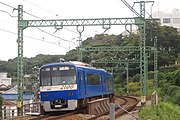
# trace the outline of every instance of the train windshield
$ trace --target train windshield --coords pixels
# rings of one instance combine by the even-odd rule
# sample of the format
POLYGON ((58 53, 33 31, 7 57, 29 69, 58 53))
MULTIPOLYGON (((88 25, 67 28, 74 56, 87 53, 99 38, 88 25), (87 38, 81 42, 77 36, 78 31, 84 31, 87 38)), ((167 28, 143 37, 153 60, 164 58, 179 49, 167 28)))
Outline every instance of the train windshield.
POLYGON ((40 73, 40 77, 41 85, 44 86, 51 86, 58 85, 71 84, 75 84, 76 82, 76 72, 75 67, 71 66, 54 66, 52 67, 46 67, 41 69, 40 73))

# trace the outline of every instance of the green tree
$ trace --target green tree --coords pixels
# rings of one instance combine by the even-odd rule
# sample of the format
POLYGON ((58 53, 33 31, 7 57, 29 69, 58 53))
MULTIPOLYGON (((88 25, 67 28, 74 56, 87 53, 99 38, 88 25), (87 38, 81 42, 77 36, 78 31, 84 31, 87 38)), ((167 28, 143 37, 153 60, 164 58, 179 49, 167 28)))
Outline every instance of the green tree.
POLYGON ((173 78, 174 84, 180 87, 180 67, 178 70, 174 71, 174 75, 173 73, 174 77, 173 78))

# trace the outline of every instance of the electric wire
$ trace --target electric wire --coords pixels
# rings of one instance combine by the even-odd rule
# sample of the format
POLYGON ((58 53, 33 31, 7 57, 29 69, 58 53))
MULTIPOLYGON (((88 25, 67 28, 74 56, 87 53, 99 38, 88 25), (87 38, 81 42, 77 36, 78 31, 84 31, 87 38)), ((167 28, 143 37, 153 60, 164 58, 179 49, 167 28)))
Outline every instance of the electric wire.
POLYGON ((43 20, 43 19, 37 16, 32 14, 25 11, 23 11, 24 13, 36 18, 39 18, 37 19, 43 20))
MULTIPOLYGON (((43 42, 50 43, 56 45, 57 45, 66 49, 69 49, 65 47, 58 44, 53 43, 55 42, 46 41, 46 40, 33 37, 25 35, 23 36, 29 38, 36 40, 42 41, 43 42)), ((16 35, 19 34, 11 31, 10 31, 2 29, 0 29, 0 31, 7 32, 7 33, 16 34, 16 35)))
POLYGON ((76 43, 69 40, 64 39, 56 36, 52 34, 41 29, 37 27, 36 28, 42 32, 43 32, 53 37, 60 39, 64 41, 66 41, 70 43, 72 43, 76 45, 78 45, 76 43))
POLYGON ((131 11, 139 17, 141 17, 139 13, 131 6, 125 1, 127 0, 121 0, 131 11))
MULTIPOLYGON (((34 27, 39 30, 40 30, 40 31, 45 33, 51 36, 59 39, 64 41, 72 43, 76 45, 78 45, 76 43, 69 40, 64 39, 60 37, 54 35, 46 31, 44 31, 44 30, 37 27, 34 27)), ((24 11, 23 12, 25 13, 36 18, 43 20, 43 19, 39 17, 24 11)), ((58 42, 59 42, 59 41, 58 40, 58 42)))
MULTIPOLYGON (((30 4, 34 6, 47 12, 55 15, 55 16, 59 16, 59 15, 49 10, 39 6, 33 3, 28 0, 22 0, 25 1, 30 4)), ((79 33, 69 29, 67 28, 63 28, 66 30, 72 32, 76 34, 80 34, 79 33)), ((89 38, 88 37, 88 36, 82 34, 82 36, 89 38)), ((43 19, 36 16, 35 17, 40 19, 43 20, 43 19)))
MULTIPOLYGON (((45 33, 51 36, 59 39, 67 42, 72 43, 76 45, 78 45, 76 43, 69 40, 64 39, 60 37, 54 35, 48 32, 41 29, 37 27, 34 27, 39 30, 40 30, 40 31, 45 33)), ((25 13, 33 17, 37 18, 41 20, 43 20, 43 19, 37 16, 32 14, 25 11, 22 11, 25 13)), ((59 41, 58 40, 58 42, 59 42, 59 41)))
MULTIPOLYGON (((154 1, 153 4, 151 6, 151 13, 149 13, 146 9, 145 11, 149 16, 149 17, 153 19, 152 14, 152 8, 154 4, 154 1)), ((140 1, 136 0, 136 2, 138 2, 140 1)))
POLYGON ((16 9, 16 8, 3 2, 0 2, 0 4, 2 4, 11 8, 16 9))
MULTIPOLYGON (((77 45, 76 43, 69 40, 67 40, 56 36, 37 27, 36 27, 37 29, 53 37, 57 38, 64 41, 66 41, 74 44, 77 45)), ((43 19, 37 16, 27 12, 29 12, 23 11, 24 13, 33 17, 43 20, 43 19)), ((16 8, 13 7, 13 6, 7 4, 6 3, 0 2, 2 4, 11 8, 13 8, 14 11, 16 8)), ((16 17, 16 16, 13 16, 7 12, 8 11, 0 10, 1 12, 4 12, 11 16, 11 17, 16 17)), ((59 41, 56 41, 56 42, 59 42, 59 41)), ((52 42, 49 42, 49 43, 52 43, 52 42)), ((62 46, 61 47, 66 48, 62 46)), ((30 36, 28 36, 30 38, 30 36)), ((33 37, 31 37, 32 39, 33 37)), ((2 31, 2 29, 1 30, 2 31)), ((37 40, 37 39, 36 39, 37 40)), ((46 42, 47 42, 47 41, 46 42)), ((54 42, 53 42, 54 43, 54 42)), ((66 49, 67 49, 67 48, 66 49)))
POLYGON ((22 0, 34 6, 43 10, 47 12, 55 15, 55 16, 59 16, 59 15, 51 11, 40 6, 33 3, 28 0, 22 0))
POLYGON ((18 16, 14 16, 9 13, 9 12, 2 10, 0 10, 0 11, 5 13, 9 15, 9 16, 14 18, 18 16))
MULTIPOLYGON (((65 28, 63 29, 65 29, 76 34, 80 34, 79 33, 69 29, 65 28)), ((82 34, 82 36, 89 38, 88 37, 88 36, 82 34)))

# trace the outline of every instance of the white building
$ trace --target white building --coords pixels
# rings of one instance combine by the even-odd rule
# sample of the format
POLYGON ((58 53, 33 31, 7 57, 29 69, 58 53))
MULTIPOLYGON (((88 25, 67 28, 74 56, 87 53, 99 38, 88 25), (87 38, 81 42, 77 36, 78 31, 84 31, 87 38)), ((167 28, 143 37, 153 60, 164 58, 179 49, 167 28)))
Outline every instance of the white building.
POLYGON ((164 11, 157 11, 152 14, 152 17, 155 18, 159 18, 162 25, 171 26, 175 28, 177 28, 177 29, 180 33, 180 16, 179 9, 173 9, 172 12, 164 11))
POLYGON ((11 83, 12 78, 7 78, 7 73, 0 73, 0 85, 4 85, 8 86, 12 84, 11 83))

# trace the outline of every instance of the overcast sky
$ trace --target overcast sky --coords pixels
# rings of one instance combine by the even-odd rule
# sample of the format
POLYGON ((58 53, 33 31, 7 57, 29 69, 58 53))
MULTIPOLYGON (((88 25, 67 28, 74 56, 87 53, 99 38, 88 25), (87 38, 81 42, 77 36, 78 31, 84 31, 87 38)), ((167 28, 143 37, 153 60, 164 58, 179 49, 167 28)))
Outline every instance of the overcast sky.
MULTIPOLYGON (((17 14, 17 10, 13 10, 13 8, 17 8, 18 4, 23 4, 23 10, 27 13, 23 13, 23 19, 29 19, 33 20, 44 19, 69 19, 76 18, 74 19, 83 18, 110 18, 117 17, 115 18, 132 17, 136 16, 119 0, 0 0, 0 42, 1 40, 0 49, 0 60, 5 60, 12 59, 17 57, 17 14)), ((39 28, 41 29, 33 28, 26 28, 24 31, 24 57, 29 57, 27 58, 33 57, 38 54, 45 54, 60 55, 64 54, 68 51, 76 47, 78 43, 77 40, 79 35, 76 30, 76 27, 65 27, 64 29, 56 31, 56 29, 52 27, 53 28, 47 27, 49 28, 39 28), (63 40, 59 39, 62 38, 63 40)), ((155 0, 153 7, 152 12, 160 10, 170 11, 174 8, 179 8, 180 0, 155 0)), ((100 34, 104 32, 101 26, 97 27, 85 27, 82 36, 83 41, 88 37, 92 37, 96 34, 100 34)), ((114 26, 109 30, 105 32, 108 34, 119 34, 124 30, 124 26, 114 26)), ((150 3, 146 5, 146 11, 151 13, 151 5, 150 3)), ((140 0, 125 0, 131 5, 134 5, 132 3, 140 0)), ((139 12, 139 6, 137 3, 134 8, 139 12)))

